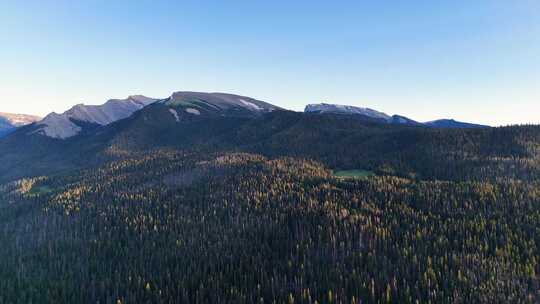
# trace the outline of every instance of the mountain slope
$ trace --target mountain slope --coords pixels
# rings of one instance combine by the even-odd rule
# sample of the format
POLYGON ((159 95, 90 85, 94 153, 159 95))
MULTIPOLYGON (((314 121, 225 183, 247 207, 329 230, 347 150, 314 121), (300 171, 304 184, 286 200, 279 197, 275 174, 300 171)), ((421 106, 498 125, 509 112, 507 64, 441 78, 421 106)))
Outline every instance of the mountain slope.
POLYGON ((271 104, 258 100, 249 97, 231 94, 221 93, 184 92, 175 92, 168 98, 159 102, 170 107, 173 109, 180 108, 185 112, 192 115, 229 116, 255 116, 281 109, 271 104))
POLYGON ((134 95, 122 100, 108 100, 105 104, 97 106, 89 106, 81 104, 75 106, 62 114, 52 113, 47 116, 36 124, 37 128, 32 133, 38 134, 53 138, 64 139, 75 136, 81 132, 85 126, 103 126, 128 117, 135 112, 156 101, 155 99, 139 95, 134 95))
POLYGON ((503 182, 497 183, 425 181, 384 176, 356 179, 334 178, 328 168, 310 160, 287 158, 268 159, 259 155, 240 153, 188 153, 167 150, 148 153, 70 175, 30 179, 0 187, 0 303, 337 303, 538 303, 538 273, 540 206, 537 182, 503 182))
POLYGON ((31 115, 19 114, 4 113, 0 112, 0 138, 14 131, 16 128, 33 123, 41 119, 40 117, 31 115))
POLYGON ((389 123, 394 124, 398 124, 416 126, 422 126, 423 124, 414 120, 411 119, 404 116, 398 115, 393 115, 388 121, 389 123))

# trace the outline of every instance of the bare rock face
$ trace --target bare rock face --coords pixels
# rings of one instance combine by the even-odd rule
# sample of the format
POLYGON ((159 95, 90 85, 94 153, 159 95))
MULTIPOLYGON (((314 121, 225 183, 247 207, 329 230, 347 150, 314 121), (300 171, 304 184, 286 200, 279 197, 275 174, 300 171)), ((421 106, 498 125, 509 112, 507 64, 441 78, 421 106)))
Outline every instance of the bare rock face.
POLYGON ((34 132, 51 138, 64 139, 77 135, 83 129, 76 122, 80 122, 99 125, 103 126, 128 117, 137 111, 158 100, 140 95, 136 95, 123 99, 115 99, 107 101, 105 104, 96 106, 79 104, 62 114, 52 113, 48 115, 42 120, 37 123, 40 128, 34 132))

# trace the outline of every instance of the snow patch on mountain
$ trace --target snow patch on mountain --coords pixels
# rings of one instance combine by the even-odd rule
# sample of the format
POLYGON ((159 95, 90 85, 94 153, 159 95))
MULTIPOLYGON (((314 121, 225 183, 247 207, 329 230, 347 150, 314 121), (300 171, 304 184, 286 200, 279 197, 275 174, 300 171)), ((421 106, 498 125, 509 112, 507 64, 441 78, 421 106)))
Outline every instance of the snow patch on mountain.
POLYGON ((176 122, 180 122, 180 119, 178 114, 176 110, 171 108, 170 110, 169 108, 169 111, 174 117, 176 121, 176 122))
POLYGON ((240 102, 246 106, 249 107, 253 108, 255 110, 260 111, 264 109, 255 104, 247 101, 243 99, 239 99, 240 102))
POLYGON ((188 108, 184 110, 187 111, 185 112, 196 115, 200 115, 200 111, 196 109, 192 108, 188 108))

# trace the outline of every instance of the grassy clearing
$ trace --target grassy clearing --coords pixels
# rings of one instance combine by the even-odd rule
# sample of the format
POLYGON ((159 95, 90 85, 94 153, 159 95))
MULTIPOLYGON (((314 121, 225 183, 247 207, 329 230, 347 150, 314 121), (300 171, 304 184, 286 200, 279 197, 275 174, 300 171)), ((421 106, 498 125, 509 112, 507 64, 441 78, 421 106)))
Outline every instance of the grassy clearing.
POLYGON ((373 172, 365 170, 342 170, 338 171, 334 171, 333 174, 335 177, 342 178, 365 178, 370 177, 375 175, 373 172))
POLYGON ((41 186, 35 186, 27 193, 30 195, 40 195, 49 193, 53 191, 54 190, 50 187, 45 185, 41 186))

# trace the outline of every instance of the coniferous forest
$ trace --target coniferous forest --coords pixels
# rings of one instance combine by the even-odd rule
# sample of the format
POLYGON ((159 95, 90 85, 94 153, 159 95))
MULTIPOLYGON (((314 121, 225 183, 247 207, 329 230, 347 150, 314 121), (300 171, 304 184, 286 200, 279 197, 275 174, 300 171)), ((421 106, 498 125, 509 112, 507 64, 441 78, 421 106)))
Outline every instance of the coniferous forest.
POLYGON ((344 1, 29 0, 0 0, 0 304, 540 304, 540 0, 344 1))
POLYGON ((154 143, 141 132, 122 131, 108 140, 103 152, 83 151, 63 170, 5 181, 0 188, 0 303, 405 303, 540 303, 540 128, 534 126, 457 130, 397 127, 330 116, 310 116, 284 113, 255 120, 237 122, 233 128, 230 121, 205 123, 205 129, 192 124, 194 134, 219 134, 202 144, 193 138, 153 137, 154 143), (334 170, 369 170, 369 177, 336 177, 334 170), (100 156, 91 160, 92 166, 77 166, 83 158, 91 154, 100 156), (150 142, 153 149, 140 144, 150 142))

